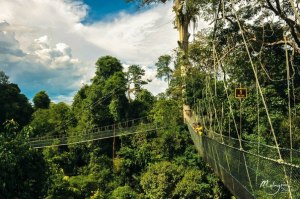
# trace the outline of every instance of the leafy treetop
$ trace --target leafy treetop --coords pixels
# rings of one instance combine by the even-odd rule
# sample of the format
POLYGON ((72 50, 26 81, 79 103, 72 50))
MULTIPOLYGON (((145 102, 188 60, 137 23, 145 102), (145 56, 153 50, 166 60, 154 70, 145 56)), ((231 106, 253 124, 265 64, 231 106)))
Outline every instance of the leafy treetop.
POLYGON ((37 110, 39 108, 44 109, 48 109, 50 104, 50 99, 49 97, 45 91, 41 91, 39 92, 35 95, 33 99, 34 105, 37 110))
POLYGON ((100 58, 99 58, 96 63, 96 76, 93 80, 97 82, 95 83, 99 83, 98 81, 104 80, 104 81, 106 80, 115 73, 117 72, 121 72, 123 68, 120 62, 117 58, 110 56, 105 56, 100 58), (99 77, 100 79, 100 80, 98 79, 99 77))

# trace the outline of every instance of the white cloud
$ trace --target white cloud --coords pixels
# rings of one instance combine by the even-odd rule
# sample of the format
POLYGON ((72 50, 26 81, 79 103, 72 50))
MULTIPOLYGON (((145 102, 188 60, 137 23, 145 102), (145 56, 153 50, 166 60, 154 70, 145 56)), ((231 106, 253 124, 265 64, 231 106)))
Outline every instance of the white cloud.
POLYGON ((152 91, 153 94, 156 95, 160 93, 165 92, 165 91, 167 87, 167 83, 164 81, 160 80, 155 77, 157 73, 156 70, 157 69, 153 67, 149 67, 143 66, 142 68, 146 71, 147 71, 143 79, 146 80, 150 80, 152 81, 143 87, 151 91, 152 91))
POLYGON ((22 56, 25 54, 19 48, 19 42, 15 39, 15 35, 14 32, 7 31, 7 27, 9 27, 9 25, 7 22, 3 21, 4 22, 0 22, 0 53, 3 54, 14 56, 22 56))
MULTIPOLYGON (((72 56, 72 52, 69 46, 63 43, 59 43, 52 47, 48 42, 48 36, 43 36, 34 40, 31 47, 25 53, 21 50, 13 33, 8 34, 0 34, 0 41, 2 40, 11 44, 6 46, 5 52, 0 51, 0 69, 4 70, 10 77, 12 82, 17 82, 24 92, 31 98, 34 94, 41 90, 46 90, 50 96, 57 98, 56 96, 68 96, 81 86, 80 82, 86 82, 90 79, 80 73, 90 70, 85 64, 72 56), (16 52, 22 52, 20 53, 14 53, 16 52)), ((0 27, 3 27, 3 23, 5 23, 5 27, 9 28, 9 24, 6 22, 0 22, 0 27)), ((3 28, 2 32, 7 30, 3 28)))
POLYGON ((55 45, 55 48, 51 48, 48 41, 48 37, 46 35, 34 40, 31 49, 32 50, 31 54, 39 59, 39 61, 50 68, 54 69, 65 68, 69 67, 80 62, 78 61, 80 60, 72 58, 72 52, 71 47, 64 43, 59 43, 55 45))
POLYGON ((93 24, 89 26, 82 26, 78 29, 79 33, 85 36, 88 41, 96 45, 109 51, 113 56, 117 56, 123 61, 130 64, 134 64, 149 65, 153 64, 160 55, 171 52, 169 51, 176 47, 177 34, 178 34, 176 30, 172 28, 172 23, 173 17, 171 3, 160 5, 150 10, 140 13, 132 15, 121 13, 109 22, 101 22, 93 24))

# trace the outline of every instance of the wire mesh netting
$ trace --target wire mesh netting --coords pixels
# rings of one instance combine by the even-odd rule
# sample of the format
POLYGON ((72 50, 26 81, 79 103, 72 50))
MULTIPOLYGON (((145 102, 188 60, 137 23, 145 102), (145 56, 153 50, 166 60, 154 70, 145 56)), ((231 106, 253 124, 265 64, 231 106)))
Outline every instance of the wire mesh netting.
POLYGON ((300 198, 300 168, 299 164, 300 155, 299 151, 286 149, 280 149, 283 160, 275 160, 278 156, 277 148, 271 146, 245 141, 238 142, 240 140, 216 134, 212 137, 209 137, 203 134, 202 136, 195 132, 191 122, 187 122, 193 140, 196 147, 202 157, 213 169, 232 193, 238 198, 242 199, 249 198, 272 198, 276 199, 295 198, 300 198))

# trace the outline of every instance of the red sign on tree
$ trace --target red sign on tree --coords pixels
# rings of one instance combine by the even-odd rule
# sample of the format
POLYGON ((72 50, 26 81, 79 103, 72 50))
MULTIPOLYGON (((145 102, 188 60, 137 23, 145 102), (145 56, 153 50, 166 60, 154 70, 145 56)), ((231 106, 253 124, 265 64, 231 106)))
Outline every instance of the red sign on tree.
POLYGON ((245 88, 236 88, 235 91, 235 97, 238 98, 246 98, 247 96, 247 89, 245 88))

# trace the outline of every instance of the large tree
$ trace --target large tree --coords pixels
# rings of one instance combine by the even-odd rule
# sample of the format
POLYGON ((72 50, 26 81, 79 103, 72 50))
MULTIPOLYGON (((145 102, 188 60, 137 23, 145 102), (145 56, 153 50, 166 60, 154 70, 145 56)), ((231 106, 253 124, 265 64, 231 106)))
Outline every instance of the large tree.
POLYGON ((9 120, 14 119, 20 126, 24 126, 25 125, 30 121, 33 110, 32 107, 27 98, 24 94, 21 94, 21 90, 19 89, 18 85, 11 83, 9 83, 8 78, 4 73, 2 73, 2 77, 0 82, 0 125, 1 125, 7 120, 9 120))
POLYGON ((34 106, 37 110, 38 108, 43 109, 48 109, 51 101, 50 100, 49 96, 47 95, 46 91, 41 91, 39 92, 35 95, 33 99, 34 105, 34 106))
POLYGON ((142 79, 145 74, 145 70, 143 69, 138 65, 132 65, 130 66, 129 66, 127 74, 127 84, 128 86, 127 93, 129 101, 131 101, 131 97, 130 94, 132 93, 136 95, 142 90, 142 85, 148 84, 147 83, 147 81, 143 80, 142 79))
POLYGON ((97 82, 103 80, 101 81, 106 80, 115 73, 118 72, 122 71, 123 68, 120 62, 117 58, 110 56, 104 56, 100 58, 99 58, 96 63, 96 75, 93 80, 97 82))
POLYGON ((72 113, 71 108, 66 104, 62 102, 61 102, 57 104, 52 103, 49 108, 50 109, 38 109, 38 110, 34 112, 32 121, 31 121, 30 125, 33 129, 33 136, 57 135, 66 135, 68 131, 68 129, 72 128, 75 124, 76 120, 72 113))
POLYGON ((125 73, 121 70, 124 70, 120 62, 117 58, 110 56, 105 56, 99 58, 96 63, 96 71, 95 76, 92 80, 92 84, 88 86, 86 85, 80 89, 80 91, 75 95, 73 105, 74 113, 80 125, 78 128, 81 129, 90 128, 94 126, 108 125, 121 118, 126 115, 125 110, 126 105, 122 105, 128 103, 125 95, 126 89, 127 91, 125 73))
POLYGON ((167 80, 169 86, 170 82, 170 79, 172 75, 173 72, 171 68, 170 69, 171 57, 170 55, 163 55, 159 57, 157 62, 155 64, 157 68, 157 73, 156 77, 159 78, 163 78, 164 76, 166 81, 167 80))
MULTIPOLYGON (((180 60, 179 64, 180 68, 180 73, 182 80, 180 81, 181 85, 181 94, 183 105, 183 109, 184 119, 187 115, 186 112, 191 111, 187 103, 186 98, 186 78, 190 65, 188 58, 189 38, 190 37, 189 28, 191 22, 196 23, 199 17, 201 7, 206 5, 208 2, 201 0, 191 0, 187 1, 183 0, 174 0, 173 10, 176 16, 174 21, 175 27, 178 30, 179 34, 178 47, 179 45, 180 60)), ((126 0, 129 2, 136 1, 140 3, 141 5, 145 5, 155 3, 165 3, 167 0, 126 0)))

